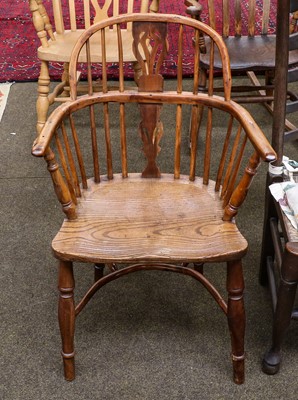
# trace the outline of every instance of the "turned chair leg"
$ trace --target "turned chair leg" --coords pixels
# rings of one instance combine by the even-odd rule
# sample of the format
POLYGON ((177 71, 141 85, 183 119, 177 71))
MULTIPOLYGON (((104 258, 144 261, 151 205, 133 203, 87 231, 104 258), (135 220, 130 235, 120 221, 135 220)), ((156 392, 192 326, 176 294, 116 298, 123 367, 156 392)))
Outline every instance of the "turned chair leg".
POLYGON ((267 261, 268 256, 274 258, 274 247, 271 234, 270 221, 271 218, 276 216, 276 210, 273 197, 270 192, 269 187, 272 182, 272 176, 268 173, 267 173, 265 189, 265 207, 263 227, 263 231, 262 244, 260 265, 259 276, 259 280, 260 284, 264 286, 268 284, 267 261))
POLYGON ((50 79, 48 66, 48 62, 44 61, 41 61, 41 68, 39 77, 38 82, 38 97, 36 106, 37 114, 37 134, 39 135, 47 119, 48 111, 50 105, 49 98, 49 93, 50 89, 49 87, 50 83, 50 79))
POLYGON ((62 341, 62 354, 64 366, 64 371, 65 379, 70 381, 75 378, 74 349, 74 339, 75 317, 74 292, 74 286, 73 267, 71 262, 60 261, 59 272, 59 290, 60 294, 58 312, 60 330, 62 341))
POLYGON ((280 365, 281 361, 281 346, 283 342, 286 332, 290 324, 292 311, 294 303, 296 290, 297 286, 297 282, 292 283, 281 280, 279 289, 278 294, 278 298, 276 310, 274 316, 273 327, 272 342, 272 346, 268 352, 265 355, 263 359, 262 368, 263 372, 270 375, 276 374, 279 370, 280 365))
POLYGON ((281 277, 278 290, 276 307, 273 316, 273 324, 272 345, 269 351, 265 354, 262 365, 263 372, 271 375, 276 374, 279 370, 281 359, 281 347, 287 330, 290 324, 296 294, 298 277, 297 268, 298 253, 288 242, 284 251, 281 269, 281 277))
POLYGON ((228 308, 227 315, 229 328, 231 336, 232 350, 232 356, 234 379, 234 383, 240 384, 244 382, 244 360, 245 356, 244 349, 245 321, 245 314, 243 296, 244 284, 241 259, 234 261, 227 262, 227 280, 228 302, 228 308))

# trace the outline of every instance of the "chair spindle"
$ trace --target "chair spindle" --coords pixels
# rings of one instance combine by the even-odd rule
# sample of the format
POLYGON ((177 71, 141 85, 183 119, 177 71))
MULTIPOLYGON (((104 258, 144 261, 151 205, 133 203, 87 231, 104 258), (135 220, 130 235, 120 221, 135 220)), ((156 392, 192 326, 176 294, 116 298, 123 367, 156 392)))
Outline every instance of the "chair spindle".
POLYGON ((62 168, 64 173, 68 188, 69 192, 70 192, 71 198, 74 204, 77 204, 76 194, 75 194, 73 181, 71 175, 66 159, 61 141, 57 132, 56 130, 55 139, 57 148, 62 168))
POLYGON ((76 15, 75 4, 74 0, 69 0, 69 5, 70 23, 71 31, 76 31, 77 27, 76 20, 76 15))
POLYGON ((213 122, 213 110, 212 108, 208 108, 207 116, 206 135, 205 153, 204 158, 204 166, 203 179, 203 183, 208 186, 210 172, 211 154, 211 149, 213 122))
POLYGON ((79 181, 75 164, 70 145, 64 122, 61 126, 62 134, 63 139, 67 157, 70 170, 71 177, 71 181, 73 184, 74 189, 76 197, 80 197, 81 196, 81 192, 79 184, 79 181))
POLYGON ((249 8, 248 25, 248 35, 250 36, 254 36, 255 32, 255 20, 256 4, 256 0, 249 0, 249 8))
POLYGON ((104 127, 105 135, 106 151, 107 171, 107 176, 109 180, 113 179, 112 155, 111 144, 110 126, 109 115, 109 105, 108 103, 104 103, 103 107, 104 117, 104 127))
POLYGON ((101 182, 100 181, 100 175, 99 160, 98 151, 97 136, 96 131, 95 116, 94 105, 90 105, 89 107, 90 125, 91 132, 92 150, 93 159, 94 175, 94 181, 97 183, 101 182))
POLYGON ((241 7, 241 0, 235 0, 235 36, 241 36, 242 30, 242 24, 241 7))
POLYGON ((228 192, 228 187, 233 169, 235 161, 235 159, 237 155, 237 151, 240 140, 241 134, 241 126, 239 126, 237 132, 235 136, 230 155, 224 179, 222 187, 221 196, 222 199, 226 198, 227 190, 228 192))
POLYGON ((127 156, 127 149, 126 128, 125 106, 123 103, 122 103, 120 103, 120 110, 119 108, 120 114, 120 131, 121 151, 121 155, 122 171, 122 175, 123 179, 128 177, 127 156))
POLYGON ((87 177, 85 169, 84 162, 81 150, 79 143, 78 134, 76 129, 74 120, 72 115, 70 115, 69 119, 74 143, 79 167, 82 181, 82 185, 83 189, 87 189, 88 188, 87 181, 87 177))
POLYGON ((230 139, 232 132, 234 118, 231 115, 228 124, 227 131, 221 157, 219 164, 219 166, 216 180, 215 191, 219 192, 220 188, 223 174, 227 156, 228 154, 228 150, 230 139))

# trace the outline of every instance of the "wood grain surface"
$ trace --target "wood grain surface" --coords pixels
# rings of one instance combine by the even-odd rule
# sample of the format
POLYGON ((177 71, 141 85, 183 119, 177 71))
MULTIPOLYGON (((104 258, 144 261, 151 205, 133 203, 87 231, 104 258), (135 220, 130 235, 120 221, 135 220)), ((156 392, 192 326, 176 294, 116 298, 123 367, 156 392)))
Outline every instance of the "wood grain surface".
POLYGON ((85 191, 77 206, 77 219, 72 221, 65 220, 61 229, 53 242, 53 248, 57 257, 67 260, 78 260, 96 262, 119 262, 168 260, 201 262, 208 261, 215 261, 220 258, 241 258, 245 253, 247 244, 234 223, 222 221, 222 203, 214 189, 214 184, 203 185, 201 178, 191 183, 187 176, 175 181, 172 175, 163 175, 161 179, 142 179, 139 174, 131 174, 127 180, 116 174, 113 180, 102 181, 99 185, 89 183, 89 190, 85 191))

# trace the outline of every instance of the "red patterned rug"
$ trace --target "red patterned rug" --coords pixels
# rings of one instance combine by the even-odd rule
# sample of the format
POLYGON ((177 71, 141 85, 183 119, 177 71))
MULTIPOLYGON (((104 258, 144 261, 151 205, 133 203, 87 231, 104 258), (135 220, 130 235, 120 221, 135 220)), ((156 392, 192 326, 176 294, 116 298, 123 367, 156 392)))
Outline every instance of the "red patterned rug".
MULTIPOLYGON (((5 1, 0 2, 0 82, 11 81, 25 81, 36 80, 38 77, 40 64, 37 58, 37 48, 40 44, 32 23, 28 0, 14 0, 13 4, 8 7, 5 1)), ((178 0, 172 2, 160 0, 160 12, 185 15, 185 8, 183 0, 178 0)), ((186 36, 185 40, 184 63, 184 73, 186 77, 192 74, 192 44, 191 37, 186 36)), ((164 64, 164 74, 169 77, 174 76, 176 72, 175 51, 171 52, 164 64)), ((52 79, 60 79, 62 67, 59 63, 51 66, 50 72, 52 79)), ((130 78, 134 75, 131 66, 127 65, 125 73, 126 77, 130 78)), ((44 0, 43 2, 46 8, 50 9, 51 0, 44 0)), ((257 0, 257 7, 262 7, 262 0, 257 0)), ((113 65, 108 73, 113 77, 113 65)), ((206 10, 206 0, 201 1, 206 10)), ((207 23, 206 12, 203 16, 207 23)), ((273 7, 273 15, 277 8, 273 7)), ((270 30, 274 30, 274 25, 272 25, 270 30)), ((273 0, 275 4, 277 0, 273 0)))

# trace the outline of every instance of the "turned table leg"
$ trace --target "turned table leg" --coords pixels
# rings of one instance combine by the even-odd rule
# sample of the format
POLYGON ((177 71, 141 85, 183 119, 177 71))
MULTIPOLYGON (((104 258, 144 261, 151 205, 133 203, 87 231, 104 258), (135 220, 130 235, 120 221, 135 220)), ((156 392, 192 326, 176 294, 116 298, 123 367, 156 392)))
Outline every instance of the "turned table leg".
POLYGON ((277 302, 273 317, 273 322, 272 345, 269 351, 265 354, 262 365, 263 372, 271 375, 276 374, 279 370, 281 359, 281 346, 290 323, 295 297, 297 287, 298 275, 298 252, 295 248, 295 244, 287 243, 283 257, 281 269, 281 280, 279 286, 277 297, 277 302))
POLYGON ((48 67, 48 62, 44 61, 41 61, 41 68, 39 77, 38 82, 38 97, 36 106, 37 112, 37 134, 39 135, 47 119, 48 112, 50 104, 49 103, 49 91, 50 79, 48 67))

